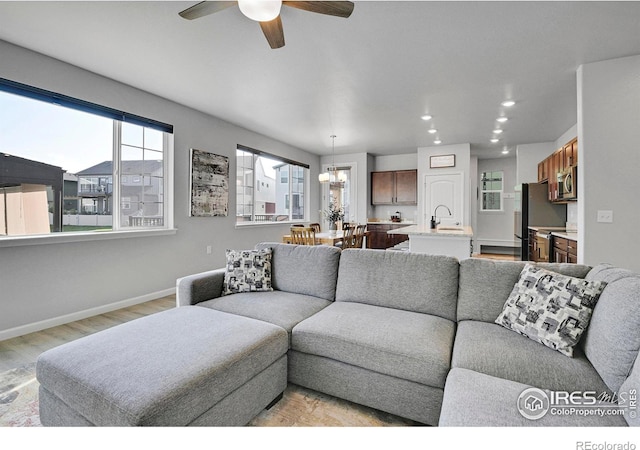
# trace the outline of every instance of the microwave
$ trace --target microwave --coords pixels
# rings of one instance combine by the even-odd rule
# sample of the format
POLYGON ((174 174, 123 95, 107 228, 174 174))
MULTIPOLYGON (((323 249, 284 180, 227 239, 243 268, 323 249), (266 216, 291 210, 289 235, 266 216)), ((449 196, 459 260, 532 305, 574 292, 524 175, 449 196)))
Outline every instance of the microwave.
POLYGON ((573 166, 566 169, 562 172, 558 174, 558 198, 565 200, 577 200, 577 167, 573 166))

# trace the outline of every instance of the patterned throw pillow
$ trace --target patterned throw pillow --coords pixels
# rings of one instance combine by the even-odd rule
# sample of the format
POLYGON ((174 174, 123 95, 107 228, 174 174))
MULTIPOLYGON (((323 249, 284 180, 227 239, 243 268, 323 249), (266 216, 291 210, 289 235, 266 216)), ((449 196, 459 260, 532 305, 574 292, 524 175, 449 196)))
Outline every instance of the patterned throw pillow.
POLYGON ((227 263, 223 286, 222 295, 234 294, 244 292, 272 291, 271 280, 271 269, 272 249, 269 248, 260 250, 226 250, 226 257, 227 263))
POLYGON ((560 274, 527 263, 505 304, 502 312, 495 321, 499 325, 519 333, 550 348, 557 350, 567 356, 572 357, 574 347, 587 327, 596 303, 606 283, 601 281, 589 281, 560 274))

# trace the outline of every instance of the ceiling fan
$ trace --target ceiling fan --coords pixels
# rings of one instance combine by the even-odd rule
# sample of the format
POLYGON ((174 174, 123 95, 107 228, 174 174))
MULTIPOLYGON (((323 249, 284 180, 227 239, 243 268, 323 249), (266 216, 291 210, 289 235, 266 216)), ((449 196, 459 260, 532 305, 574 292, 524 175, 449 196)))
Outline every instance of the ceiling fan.
POLYGON ((282 5, 321 14, 347 18, 351 15, 354 8, 354 3, 350 1, 291 1, 269 0, 238 0, 236 1, 203 1, 178 13, 181 17, 191 20, 221 11, 237 4, 242 13, 249 18, 259 22, 262 30, 269 44, 272 49, 280 48, 285 45, 283 29, 280 14, 280 10, 282 5))

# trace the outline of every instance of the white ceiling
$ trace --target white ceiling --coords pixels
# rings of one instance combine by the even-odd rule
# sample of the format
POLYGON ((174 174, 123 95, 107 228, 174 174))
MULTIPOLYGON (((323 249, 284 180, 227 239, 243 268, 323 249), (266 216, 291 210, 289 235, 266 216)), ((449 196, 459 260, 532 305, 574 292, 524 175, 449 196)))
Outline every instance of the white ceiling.
POLYGON ((336 153, 368 152, 379 156, 415 152, 417 147, 433 145, 434 136, 426 132, 433 124, 443 144, 472 143, 472 152, 482 158, 498 155, 504 146, 556 140, 576 122, 576 70, 580 64, 640 54, 640 2, 500 2, 357 1, 351 18, 343 19, 282 7, 286 47, 271 51, 257 23, 245 18, 236 7, 189 22, 177 14, 197 1, 89 2, 0 2, 0 39, 23 46, 186 105, 314 153, 331 153, 331 134, 336 134, 336 153), (489 144, 497 117, 503 113, 509 117, 499 144, 489 144), (500 106, 503 99, 513 99, 518 103, 509 110, 500 106), (433 114, 432 122, 421 121, 421 114, 433 114))

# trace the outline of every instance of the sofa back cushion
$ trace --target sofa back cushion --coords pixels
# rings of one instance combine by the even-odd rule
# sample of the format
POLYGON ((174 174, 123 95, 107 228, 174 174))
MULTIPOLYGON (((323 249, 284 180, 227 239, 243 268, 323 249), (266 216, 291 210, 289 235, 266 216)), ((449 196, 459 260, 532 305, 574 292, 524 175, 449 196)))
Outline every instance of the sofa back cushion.
POLYGON ((335 299, 336 284, 340 257, 340 249, 323 245, 313 246, 295 245, 265 242, 256 245, 256 249, 272 248, 272 289, 293 293, 309 295, 331 301, 335 299))
POLYGON ((606 281, 607 285, 602 293, 593 313, 589 327, 583 337, 581 344, 587 357, 612 391, 618 391, 625 380, 628 376, 637 357, 640 346, 640 275, 625 269, 620 269, 608 264, 602 264, 593 268, 586 277, 587 280, 606 281))
POLYGON ((451 257, 393 251, 359 249, 347 249, 342 252, 336 292, 336 301, 344 301, 362 303, 434 315, 455 321, 458 283, 458 259, 451 257))
MULTIPOLYGON (((460 262, 460 268, 457 317, 458 321, 467 320, 474 320, 493 323, 500 314, 519 277, 527 262, 515 261, 502 261, 479 258, 470 258, 460 262)), ((584 278, 590 270, 589 266, 573 264, 541 263, 537 265, 549 270, 573 277, 584 278)))

